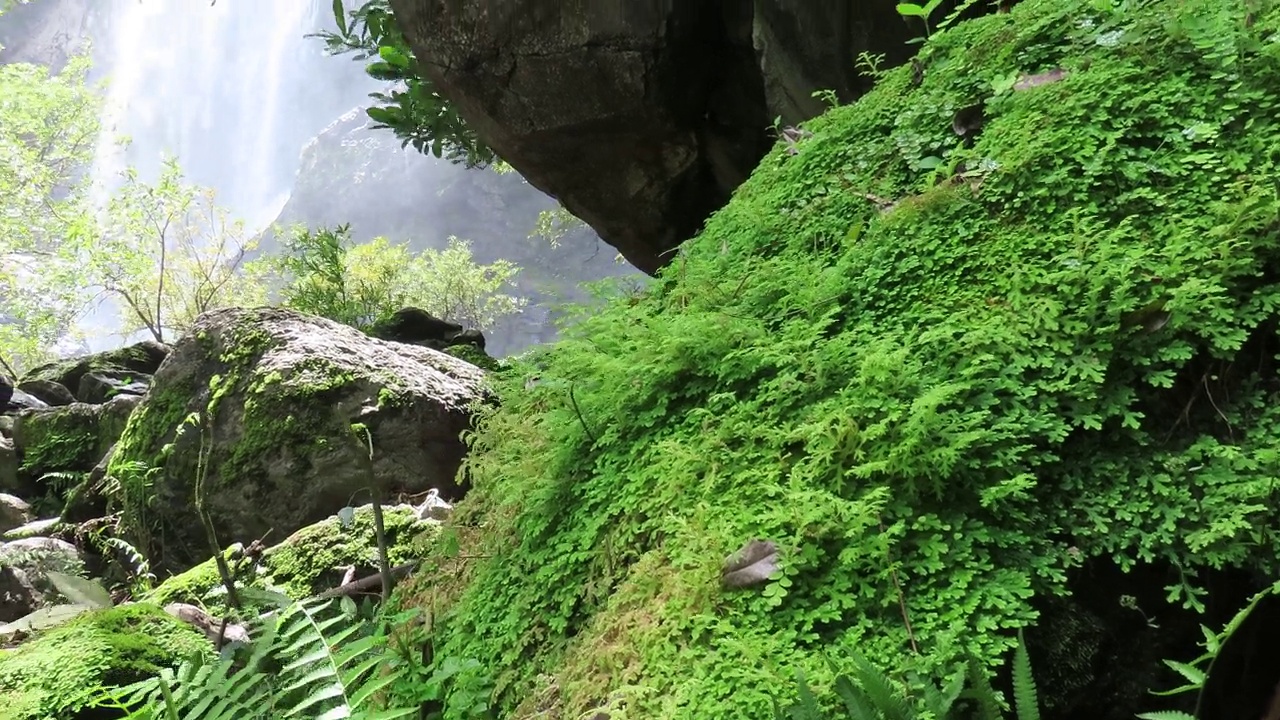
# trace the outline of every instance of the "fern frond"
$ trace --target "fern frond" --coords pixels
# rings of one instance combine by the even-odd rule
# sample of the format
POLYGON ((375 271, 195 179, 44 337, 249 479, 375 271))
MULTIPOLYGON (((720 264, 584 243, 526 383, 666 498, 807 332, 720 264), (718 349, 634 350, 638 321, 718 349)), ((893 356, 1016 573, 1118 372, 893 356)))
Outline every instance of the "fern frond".
POLYGON ((1040 720, 1038 697, 1028 653, 1026 647, 1023 632, 1019 629, 1018 638, 1018 644, 1015 650, 1012 668, 1013 690, 1017 720, 1040 720))
POLYGON ((107 692, 106 706, 130 710, 129 720, 261 720, 295 717, 313 718, 317 720, 391 720, 417 713, 417 708, 378 710, 372 703, 378 692, 399 678, 393 673, 379 673, 386 658, 373 636, 356 638, 360 625, 341 627, 345 617, 321 617, 332 602, 296 603, 258 619, 248 659, 241 666, 230 655, 215 661, 194 660, 147 680, 107 692))
POLYGON ((835 681, 835 689, 837 694, 843 702, 850 720, 881 720, 883 715, 873 707, 870 699, 863 690, 858 687, 847 675, 838 675, 835 681))
POLYGON ((877 667, 860 655, 856 655, 857 679, 859 684, 875 709, 887 720, 913 720, 914 713, 901 692, 895 685, 890 677, 877 667))
POLYGON ((977 659, 971 659, 967 668, 968 688, 961 694, 976 702, 978 713, 975 717, 979 720, 1003 720, 1003 702, 991 683, 988 674, 977 659))
POLYGON ((1143 713, 1136 716, 1139 720, 1198 720, 1194 715, 1181 711, 1154 711, 1156 712, 1143 713))

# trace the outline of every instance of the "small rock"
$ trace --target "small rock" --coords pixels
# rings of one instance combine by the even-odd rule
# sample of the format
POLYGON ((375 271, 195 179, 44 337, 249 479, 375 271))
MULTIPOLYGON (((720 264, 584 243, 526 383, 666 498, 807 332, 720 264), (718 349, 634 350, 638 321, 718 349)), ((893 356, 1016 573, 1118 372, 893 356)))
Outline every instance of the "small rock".
POLYGON ((453 511, 453 505, 442 499, 439 495, 439 491, 433 488, 428 493, 422 505, 414 509, 419 520, 432 520, 445 521, 453 511))
POLYGON ((18 472, 20 464, 13 439, 0 434, 0 491, 12 492, 18 489, 18 472))
POLYGON ((92 404, 101 404, 120 395, 131 395, 140 396, 145 394, 152 376, 135 372, 116 370, 89 371, 81 377, 76 395, 80 401, 92 404))
POLYGON ((0 375, 0 410, 2 410, 9 404, 15 389, 13 382, 3 375, 0 375))
POLYGON ((75 402, 75 398, 71 391, 61 384, 55 381, 44 379, 34 379, 21 382, 17 388, 51 406, 63 406, 75 402))
POLYGON ((60 572, 72 575, 80 575, 84 571, 83 559, 78 549, 70 543, 59 539, 44 537, 32 537, 0 543, 0 565, 21 567, 34 581, 40 579, 49 571, 60 572))
POLYGON ((43 602, 44 596, 34 585, 23 570, 13 566, 2 566, 0 570, 0 623, 9 623, 25 616, 39 608, 43 602))
POLYGON ((20 498, 10 494, 0 493, 0 533, 6 533, 11 530, 25 525, 31 521, 32 517, 30 505, 20 498))
MULTIPOLYGON (((58 517, 39 520, 33 520, 4 532, 2 537, 6 540, 17 540, 43 537, 50 534, 63 521, 58 517)), ((0 494, 0 498, 6 497, 0 494)))
POLYGON ((6 407, 11 411, 18 411, 32 409, 44 409, 49 407, 48 404, 36 397, 20 389, 14 389, 6 407))

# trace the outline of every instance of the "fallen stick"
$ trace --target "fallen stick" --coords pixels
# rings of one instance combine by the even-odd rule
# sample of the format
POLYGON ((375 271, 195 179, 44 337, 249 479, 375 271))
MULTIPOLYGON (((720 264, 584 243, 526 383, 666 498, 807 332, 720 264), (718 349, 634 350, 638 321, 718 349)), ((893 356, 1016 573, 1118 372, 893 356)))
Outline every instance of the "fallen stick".
MULTIPOLYGON (((326 599, 347 596, 379 586, 382 580, 382 576, 380 572, 364 578, 330 589, 316 596, 316 599, 326 599)), ((416 560, 391 568, 390 573, 394 579, 402 579, 418 565, 416 560)))

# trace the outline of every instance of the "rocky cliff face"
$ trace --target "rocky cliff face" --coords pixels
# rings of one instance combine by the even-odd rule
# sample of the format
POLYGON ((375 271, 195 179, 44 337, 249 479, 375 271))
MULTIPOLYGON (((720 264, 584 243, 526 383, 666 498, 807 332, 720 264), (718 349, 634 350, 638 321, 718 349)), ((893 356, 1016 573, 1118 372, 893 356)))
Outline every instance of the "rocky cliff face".
POLYGON ((671 259, 673 248, 696 232, 709 214, 723 205, 772 144, 770 127, 776 117, 793 125, 822 111, 814 91, 830 90, 847 102, 868 89, 870 80, 857 75, 855 60, 862 51, 885 54, 888 66, 904 61, 915 47, 905 42, 921 32, 898 17, 893 3, 851 3, 846 0, 723 0, 697 3, 571 2, 547 0, 460 3, 447 0, 391 0, 397 18, 425 72, 440 93, 450 99, 483 140, 538 188, 556 197, 640 269, 652 273, 671 259))
POLYGON ((529 300, 523 313, 485 332, 490 353, 500 357, 555 337, 551 302, 579 297, 578 283, 616 275, 636 274, 633 268, 615 261, 616 254, 587 227, 571 232, 554 247, 543 238, 530 238, 540 212, 554 208, 556 202, 524 181, 518 174, 471 170, 403 148, 388 130, 374 130, 363 108, 356 108, 336 120, 303 149, 297 181, 276 222, 284 224, 301 223, 311 227, 351 224, 353 238, 361 242, 381 235, 397 242, 407 241, 413 249, 444 248, 451 236, 471 241, 476 261, 485 264, 504 258, 522 267, 514 294, 529 300))
POLYGON ((0 63, 28 62, 59 68, 81 46, 81 42, 102 26, 104 13, 89 0, 43 0, 34 3, 17 5, 4 15, 0 25, 0 63))

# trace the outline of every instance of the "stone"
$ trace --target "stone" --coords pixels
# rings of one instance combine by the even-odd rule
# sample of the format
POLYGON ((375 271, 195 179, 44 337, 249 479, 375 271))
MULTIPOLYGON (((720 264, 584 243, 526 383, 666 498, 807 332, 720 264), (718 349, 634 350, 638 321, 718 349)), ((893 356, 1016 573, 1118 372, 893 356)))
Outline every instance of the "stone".
POLYGON ((77 393, 77 400, 86 401, 78 396, 81 381, 87 373, 110 371, 128 374, 149 376, 154 374, 169 352, 168 346, 152 341, 143 341, 123 348, 45 364, 26 373, 22 379, 23 383, 34 381, 53 381, 77 393))
POLYGON ((397 311, 389 318, 378 324, 368 332, 371 337, 396 342, 420 345, 424 347, 440 350, 459 345, 470 345, 481 351, 485 348, 485 338, 482 332, 473 328, 465 328, 459 324, 438 318, 426 311, 415 307, 407 307, 397 311))
POLYGON ((97 464, 121 435, 132 411, 141 401, 140 396, 120 395, 102 404, 74 403, 64 406, 24 411, 15 418, 14 443, 22 458, 18 484, 29 486, 49 472, 88 472, 97 464))
POLYGON ((178 572, 208 558, 212 552, 194 507, 197 481, 205 491, 204 501, 220 541, 250 543, 269 533, 284 536, 328 516, 377 483, 386 493, 421 492, 434 486, 455 499, 463 490, 454 478, 466 450, 459 434, 469 427, 473 403, 490 398, 483 371, 446 354, 421 347, 377 340, 340 323, 283 309, 222 309, 204 314, 166 360, 113 452, 109 473, 130 463, 156 469, 149 481, 154 500, 144 510, 166 540, 141 549, 159 567, 178 572), (206 450, 205 477, 198 478, 196 458, 206 450), (193 412, 202 419, 195 425, 183 425, 193 412))
POLYGON ((119 370, 96 370, 85 373, 81 378, 76 395, 83 403, 101 404, 119 395, 144 395, 150 384, 151 378, 149 374, 119 370))
POLYGON ((35 587, 24 571, 16 566, 0 566, 0 623, 12 622, 29 614, 40 607, 44 600, 44 594, 35 587))
MULTIPOLYGON (((536 187, 557 199, 639 269, 652 274, 672 260, 677 245, 696 233, 709 215, 724 204, 774 143, 770 128, 776 118, 791 126, 816 116, 825 109, 815 91, 831 91, 841 102, 849 102, 871 87, 872 79, 860 74, 854 60, 860 53, 883 54, 885 68, 905 61, 915 49, 905 42, 921 32, 898 16, 893 4, 853 3, 837 0, 761 0, 749 3, 640 3, 612 0, 586 4, 547 0, 513 0, 459 3, 454 0, 390 0, 397 22, 434 89, 450 101, 478 137, 536 187)), ((950 1, 936 11, 940 17, 951 13, 950 1)))
POLYGON ((0 535, 16 528, 23 526, 32 521, 33 517, 30 505, 19 497, 5 493, 0 493, 0 535))
POLYGON ((14 492, 19 490, 18 472, 21 463, 17 455, 15 445, 12 439, 0 434, 0 492, 14 492))
POLYGON ((83 576, 85 571, 84 558, 78 549, 68 541, 47 537, 31 537, 0 543, 0 566, 13 566, 22 570, 35 588, 45 596, 52 597, 58 592, 47 578, 47 572, 57 572, 70 575, 83 576))
POLYGON ((4 375, 0 375, 0 410, 4 409, 10 402, 15 390, 13 382, 4 375))
POLYGON ((14 540, 44 537, 53 534, 63 524, 60 516, 38 520, 34 520, 8 530, 1 535, 6 540, 14 540))
POLYGON ((6 409, 12 412, 27 410, 48 408, 49 404, 22 390, 15 389, 12 393, 6 409))
POLYGON ((51 406, 61 406, 71 404, 76 398, 66 387, 56 381, 44 379, 32 379, 21 382, 17 388, 51 406))

